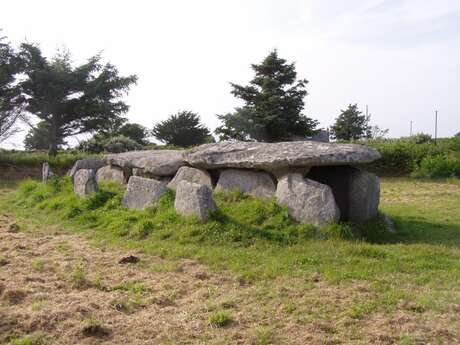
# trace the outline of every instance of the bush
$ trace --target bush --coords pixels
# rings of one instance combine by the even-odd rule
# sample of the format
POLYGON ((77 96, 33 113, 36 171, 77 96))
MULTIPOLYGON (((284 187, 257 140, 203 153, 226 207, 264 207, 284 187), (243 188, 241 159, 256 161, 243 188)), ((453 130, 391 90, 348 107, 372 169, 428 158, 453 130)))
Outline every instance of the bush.
POLYGON ((105 141, 105 151, 115 153, 125 152, 129 151, 140 150, 142 149, 142 145, 131 139, 120 135, 115 137, 110 138, 105 141))
POLYGON ((380 175, 408 175, 420 169, 423 160, 434 157, 443 156, 450 157, 449 160, 460 158, 460 138, 456 137, 445 139, 439 139, 436 144, 432 141, 428 139, 430 135, 420 134, 409 138, 380 140, 370 140, 363 143, 376 149, 383 155, 381 159, 368 165, 368 169, 375 172, 380 175))
POLYGON ((423 133, 418 133, 408 138, 408 142, 409 141, 416 144, 421 144, 428 143, 432 141, 432 139, 431 135, 423 133))
POLYGON ((85 141, 81 142, 78 146, 78 150, 89 153, 100 153, 104 151, 105 150, 104 145, 104 139, 99 136, 94 136, 94 137, 85 141))
POLYGON ((102 136, 97 135, 92 138, 88 140, 81 143, 78 147, 79 150, 90 153, 98 153, 105 152, 118 153, 136 150, 140 150, 143 148, 142 145, 131 139, 121 135, 116 136, 107 138, 102 136))
POLYGON ((428 156, 423 159, 412 175, 415 177, 430 178, 439 178, 460 177, 460 159, 450 158, 445 155, 439 155, 437 156, 428 156))

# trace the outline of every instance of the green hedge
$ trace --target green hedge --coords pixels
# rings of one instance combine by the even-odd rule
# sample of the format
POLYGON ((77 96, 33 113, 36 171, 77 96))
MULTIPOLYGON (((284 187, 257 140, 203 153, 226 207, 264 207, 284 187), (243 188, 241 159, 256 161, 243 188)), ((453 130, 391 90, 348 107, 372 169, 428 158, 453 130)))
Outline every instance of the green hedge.
POLYGON ((0 150, 0 167, 35 167, 40 166, 43 162, 48 161, 53 168, 61 168, 66 169, 71 167, 76 160, 91 157, 97 157, 97 155, 89 155, 89 154, 72 150, 59 152, 56 157, 49 157, 46 151, 35 151, 31 152, 21 151, 8 151, 0 150))
POLYGON ((460 176, 458 168, 460 157, 460 137, 454 137, 452 138, 438 140, 436 144, 433 140, 420 142, 408 138, 404 139, 394 139, 370 141, 363 142, 364 144, 377 149, 382 155, 381 159, 369 165, 368 168, 381 175, 412 175, 418 177, 429 177, 427 178, 460 176))

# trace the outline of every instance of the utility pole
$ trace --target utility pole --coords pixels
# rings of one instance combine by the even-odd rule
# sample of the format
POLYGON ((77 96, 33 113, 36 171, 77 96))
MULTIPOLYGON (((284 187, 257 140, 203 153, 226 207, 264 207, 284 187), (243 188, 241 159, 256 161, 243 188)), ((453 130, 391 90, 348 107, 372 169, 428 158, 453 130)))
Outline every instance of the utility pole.
POLYGON ((410 138, 412 135, 413 121, 411 119, 410 124, 410 138))
POLYGON ((435 114, 435 144, 437 144, 437 122, 438 116, 438 112, 436 109, 435 114))

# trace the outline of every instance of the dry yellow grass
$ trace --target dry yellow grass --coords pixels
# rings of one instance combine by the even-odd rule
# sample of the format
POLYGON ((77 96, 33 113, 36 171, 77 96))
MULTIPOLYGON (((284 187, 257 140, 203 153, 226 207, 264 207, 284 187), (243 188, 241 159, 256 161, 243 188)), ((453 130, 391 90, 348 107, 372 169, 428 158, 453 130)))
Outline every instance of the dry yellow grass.
POLYGON ((337 285, 329 283, 319 275, 308 279, 276 279, 270 282, 248 283, 228 273, 215 273, 193 260, 172 261, 138 252, 129 252, 111 247, 94 247, 83 237, 61 231, 57 228, 36 228, 31 232, 10 232, 10 224, 16 221, 11 215, 2 215, 0 219, 0 245, 3 261, 0 271, 0 343, 8 343, 12 338, 33 334, 41 334, 48 344, 372 344, 398 344, 427 343, 454 344, 459 342, 460 310, 456 308, 438 313, 431 310, 425 311, 418 304, 403 302, 399 303, 394 311, 387 313, 366 313, 366 302, 377 294, 371 283, 355 282, 337 285), (209 323, 213 316, 222 312, 232 319, 221 328, 209 323), (121 258, 132 254, 142 259, 139 263, 123 265, 118 263, 121 258))

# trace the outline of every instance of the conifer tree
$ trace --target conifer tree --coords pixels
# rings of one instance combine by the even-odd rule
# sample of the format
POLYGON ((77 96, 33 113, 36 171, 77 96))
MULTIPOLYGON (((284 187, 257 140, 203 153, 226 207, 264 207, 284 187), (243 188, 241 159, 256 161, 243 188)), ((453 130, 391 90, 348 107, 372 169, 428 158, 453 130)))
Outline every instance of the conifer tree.
POLYGON ((251 66, 255 74, 249 85, 245 86, 231 83, 233 95, 245 102, 244 106, 236 109, 234 113, 217 116, 223 124, 215 130, 221 139, 228 139, 249 140, 269 142, 292 140, 305 137, 314 134, 318 122, 302 114, 304 107, 304 98, 307 94, 306 87, 307 79, 297 79, 297 74, 294 63, 290 63, 279 57, 275 49, 259 64, 255 64, 251 66))

